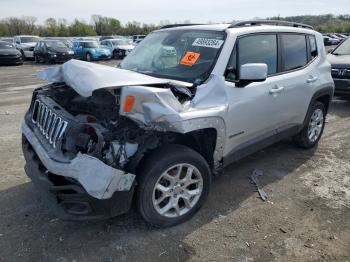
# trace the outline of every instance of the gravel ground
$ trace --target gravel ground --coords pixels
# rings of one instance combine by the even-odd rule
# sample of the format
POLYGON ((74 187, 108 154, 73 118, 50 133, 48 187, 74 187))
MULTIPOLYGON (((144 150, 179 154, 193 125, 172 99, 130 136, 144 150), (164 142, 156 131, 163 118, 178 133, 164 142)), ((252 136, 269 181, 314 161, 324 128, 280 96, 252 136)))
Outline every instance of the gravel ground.
MULTIPOLYGON (((41 82, 35 79, 35 74, 46 66, 27 62, 22 66, 0 67, 0 250, 0 261, 172 261, 350 261, 350 101, 335 99, 331 106, 324 135, 317 149, 307 151, 296 148, 291 141, 285 141, 270 147, 228 167, 223 176, 215 179, 208 201, 193 219, 176 227, 161 230, 148 227, 133 208, 128 214, 108 220, 93 222, 67 222, 57 219, 47 210, 32 184, 23 171, 24 160, 20 148, 20 124, 29 102, 32 89, 41 82), (268 201, 264 202, 259 198, 248 178, 253 168, 262 170, 264 175, 259 179, 268 195, 268 201)), ((103 64, 116 65, 115 60, 103 64)))

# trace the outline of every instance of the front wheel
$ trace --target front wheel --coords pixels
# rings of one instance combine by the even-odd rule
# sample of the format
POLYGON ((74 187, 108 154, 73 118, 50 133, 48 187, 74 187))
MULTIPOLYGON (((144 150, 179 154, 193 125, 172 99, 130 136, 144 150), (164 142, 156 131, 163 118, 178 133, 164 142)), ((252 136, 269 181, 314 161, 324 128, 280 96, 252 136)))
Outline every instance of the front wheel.
POLYGON ((86 56, 86 61, 90 62, 91 60, 92 62, 92 57, 90 53, 87 53, 86 56))
POLYGON ((115 49, 113 52, 113 58, 115 59, 119 59, 119 56, 117 51, 115 49))
POLYGON ((306 124, 299 134, 295 138, 295 140, 299 146, 308 149, 315 147, 318 143, 323 133, 325 122, 326 112, 324 104, 320 102, 315 102, 312 106, 309 112, 306 120, 306 124))
POLYGON ((165 148, 161 149, 148 157, 143 166, 137 170, 140 170, 137 175, 139 184, 137 191, 137 203, 138 209, 143 218, 149 223, 154 226, 161 227, 167 227, 179 224, 189 219, 197 211, 207 198, 211 182, 211 176, 209 167, 205 159, 198 153, 189 148, 179 145, 170 145, 165 148))

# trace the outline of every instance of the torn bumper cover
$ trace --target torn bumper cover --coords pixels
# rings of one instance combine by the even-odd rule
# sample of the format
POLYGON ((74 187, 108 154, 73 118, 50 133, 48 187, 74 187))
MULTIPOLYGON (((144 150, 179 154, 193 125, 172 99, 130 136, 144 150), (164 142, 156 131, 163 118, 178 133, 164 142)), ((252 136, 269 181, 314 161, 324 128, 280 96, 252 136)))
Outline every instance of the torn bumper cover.
POLYGON ((69 219, 79 219, 98 218, 114 216, 127 212, 130 206, 133 195, 135 180, 135 175, 131 174, 127 174, 123 171, 112 168, 96 158, 83 154, 79 154, 73 159, 67 163, 58 162, 50 158, 38 139, 27 124, 24 121, 22 125, 23 141, 23 151, 26 161, 25 169, 26 173, 45 196, 56 215, 62 218, 69 219))

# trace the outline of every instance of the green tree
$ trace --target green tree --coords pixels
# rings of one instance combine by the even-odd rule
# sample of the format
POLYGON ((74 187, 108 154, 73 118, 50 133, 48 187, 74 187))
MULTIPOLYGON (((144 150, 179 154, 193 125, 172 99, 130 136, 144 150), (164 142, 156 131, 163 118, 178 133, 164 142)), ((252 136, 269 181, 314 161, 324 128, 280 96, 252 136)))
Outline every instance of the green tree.
POLYGON ((95 36, 96 34, 95 30, 94 30, 93 26, 88 24, 83 21, 78 21, 80 20, 76 19, 74 21, 69 27, 70 36, 95 36))

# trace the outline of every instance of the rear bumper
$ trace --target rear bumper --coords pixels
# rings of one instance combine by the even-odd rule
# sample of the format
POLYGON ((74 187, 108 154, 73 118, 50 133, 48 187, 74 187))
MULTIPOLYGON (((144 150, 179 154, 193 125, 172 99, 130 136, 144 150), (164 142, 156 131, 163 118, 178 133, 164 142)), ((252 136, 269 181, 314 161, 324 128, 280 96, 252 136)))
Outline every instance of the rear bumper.
POLYGON ((74 159, 69 163, 63 163, 52 160, 43 148, 39 141, 24 121, 22 128, 23 132, 22 150, 26 161, 25 170, 26 174, 30 177, 55 215, 63 219, 77 220, 96 219, 110 217, 125 213, 129 210, 132 201, 135 183, 134 178, 135 176, 131 174, 125 174, 118 170, 110 167, 97 159, 93 158, 82 158, 77 162, 73 161, 79 157, 74 159), (113 169, 113 174, 106 167, 113 169))

